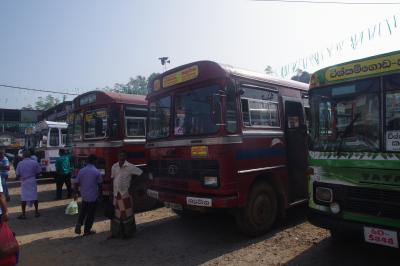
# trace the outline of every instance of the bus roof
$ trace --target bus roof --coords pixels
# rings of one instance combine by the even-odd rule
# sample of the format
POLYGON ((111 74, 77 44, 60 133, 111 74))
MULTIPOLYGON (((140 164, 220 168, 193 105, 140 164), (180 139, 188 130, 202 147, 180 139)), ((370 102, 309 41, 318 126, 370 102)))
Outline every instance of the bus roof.
POLYGON ((317 87, 335 84, 353 80, 357 80, 362 79, 390 74, 396 72, 400 72, 400 51, 394 51, 392 52, 373 56, 355 60, 324 68, 315 72, 311 78, 310 85, 310 89, 317 87))
POLYGON ((49 121, 44 120, 39 122, 34 126, 35 131, 38 131, 49 128, 67 128, 68 126, 69 125, 65 122, 61 122, 49 121))
POLYGON ((192 63, 186 64, 167 71, 161 74, 149 83, 149 90, 150 94, 158 94, 164 89, 170 89, 175 88, 184 84, 186 85, 212 79, 233 76, 241 77, 258 81, 267 82, 273 84, 297 89, 307 91, 308 89, 308 84, 303 83, 291 80, 284 80, 264 74, 243 69, 224 64, 220 64, 212 61, 198 61, 192 63))
POLYGON ((106 91, 94 90, 96 91, 90 91, 80 95, 75 98, 74 101, 75 108, 78 107, 84 106, 87 104, 95 104, 93 103, 99 104, 118 103, 122 103, 140 105, 147 105, 146 96, 142 95, 129 94, 121 93, 106 91))

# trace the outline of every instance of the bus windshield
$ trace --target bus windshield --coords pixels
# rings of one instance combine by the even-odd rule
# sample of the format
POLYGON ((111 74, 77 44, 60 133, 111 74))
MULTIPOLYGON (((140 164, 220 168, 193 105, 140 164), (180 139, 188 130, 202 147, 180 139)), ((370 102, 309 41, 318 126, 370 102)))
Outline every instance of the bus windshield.
POLYGON ((318 88, 310 92, 311 113, 313 114, 310 133, 311 139, 311 149, 318 151, 334 151, 338 153, 342 152, 375 151, 379 150, 380 146, 380 132, 379 128, 380 124, 379 83, 379 79, 367 79, 330 87, 318 88))
POLYGON ((179 136, 195 135, 216 133, 220 124, 221 112, 220 114, 221 106, 221 97, 219 94, 219 87, 216 85, 200 88, 194 90, 182 92, 175 95, 174 118, 174 135, 179 136))
POLYGON ((150 103, 149 108, 149 127, 148 125, 149 130, 147 138, 151 139, 164 138, 169 136, 169 130, 171 102, 171 97, 167 96, 156 100, 150 103))

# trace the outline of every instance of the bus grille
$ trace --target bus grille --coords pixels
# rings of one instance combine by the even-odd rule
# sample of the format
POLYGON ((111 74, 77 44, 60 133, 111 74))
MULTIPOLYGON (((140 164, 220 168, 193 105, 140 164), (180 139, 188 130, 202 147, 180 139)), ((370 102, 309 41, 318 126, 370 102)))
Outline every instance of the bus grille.
POLYGON ((372 188, 358 187, 348 186, 318 182, 314 182, 313 188, 314 192, 314 202, 323 205, 329 205, 329 203, 323 202, 319 202, 315 197, 315 191, 316 187, 322 187, 331 188, 333 191, 334 197, 333 201, 338 202, 341 206, 342 210, 379 217, 394 219, 400 219, 400 191, 378 189, 372 188))
POLYGON ((149 162, 149 169, 152 173, 154 177, 163 178, 171 178, 190 179, 194 179, 199 180, 205 176, 218 176, 219 172, 219 166, 217 161, 213 160, 153 160, 149 162))
POLYGON ((345 187, 345 198, 341 199, 342 203, 343 210, 371 215, 380 217, 384 217, 394 219, 400 219, 400 192, 395 191, 387 190, 364 188, 349 187, 345 187))

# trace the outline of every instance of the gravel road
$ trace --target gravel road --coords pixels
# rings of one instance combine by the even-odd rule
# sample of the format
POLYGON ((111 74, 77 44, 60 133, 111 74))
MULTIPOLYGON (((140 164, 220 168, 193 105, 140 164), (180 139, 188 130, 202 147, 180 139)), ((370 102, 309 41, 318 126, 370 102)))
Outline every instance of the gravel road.
POLYGON ((27 214, 28 220, 16 220, 20 211, 19 202, 19 187, 12 183, 11 194, 12 199, 9 205, 11 216, 10 225, 16 233, 21 246, 21 266, 66 265, 188 265, 338 265, 400 265, 400 254, 399 250, 378 247, 359 242, 336 244, 332 241, 327 231, 310 225, 304 218, 305 208, 292 209, 286 220, 279 222, 271 232, 261 237, 250 239, 237 232, 232 217, 224 214, 208 214, 193 218, 180 218, 167 208, 161 208, 137 214, 138 231, 135 237, 129 240, 108 240, 109 221, 101 217, 102 209, 98 208, 98 215, 94 227, 96 235, 85 237, 74 236, 73 229, 77 216, 65 216, 64 211, 69 200, 55 200, 55 184, 39 184, 40 207, 42 216, 34 219, 32 208, 27 214))

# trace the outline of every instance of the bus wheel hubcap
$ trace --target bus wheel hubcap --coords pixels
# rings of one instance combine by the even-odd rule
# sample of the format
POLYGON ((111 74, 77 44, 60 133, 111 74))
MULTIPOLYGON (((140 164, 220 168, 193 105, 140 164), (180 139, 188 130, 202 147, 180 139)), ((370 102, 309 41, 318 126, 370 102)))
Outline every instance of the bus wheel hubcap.
POLYGON ((267 221, 269 214, 269 213, 271 206, 270 201, 267 195, 263 194, 261 194, 255 199, 253 207, 253 219, 256 224, 265 224, 267 221))

